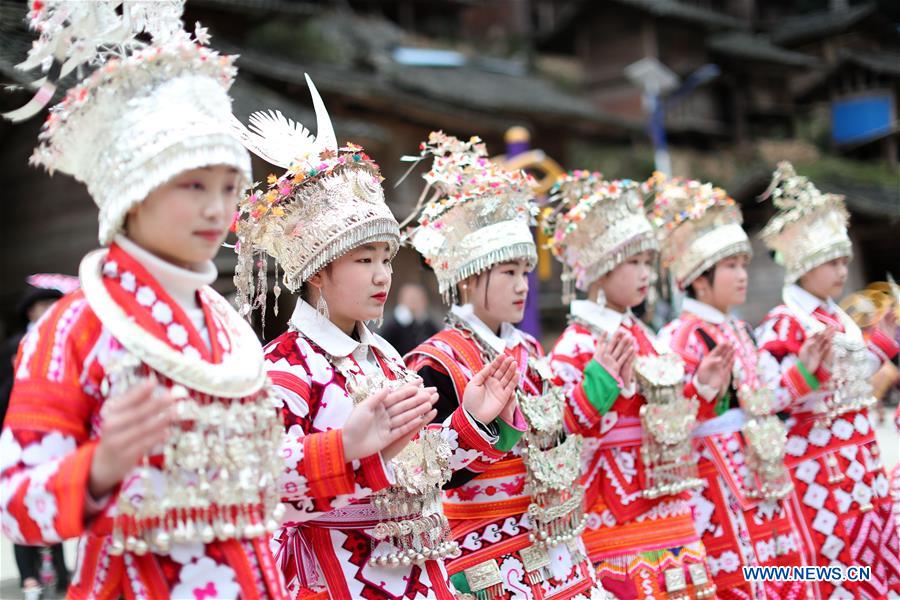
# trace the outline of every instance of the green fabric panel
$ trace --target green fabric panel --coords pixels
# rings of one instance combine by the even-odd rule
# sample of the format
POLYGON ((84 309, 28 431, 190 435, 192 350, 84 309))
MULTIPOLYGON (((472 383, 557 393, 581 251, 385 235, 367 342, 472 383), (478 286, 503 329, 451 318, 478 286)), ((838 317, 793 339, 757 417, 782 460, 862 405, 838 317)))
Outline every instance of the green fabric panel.
POLYGON ((606 371, 597 361, 592 359, 587 365, 584 372, 585 376, 582 384, 582 388, 588 400, 601 416, 607 413, 620 394, 620 390, 615 378, 606 371))
POLYGON ((498 431, 498 441, 494 444, 494 448, 499 451, 508 452, 515 446, 524 434, 524 431, 519 431, 507 423, 498 416, 493 422, 498 431))
POLYGON ((466 577, 464 572, 460 572, 450 576, 450 581, 454 588, 458 593, 472 593, 466 577))
POLYGON ((798 360, 796 363, 798 369, 812 390, 819 390, 820 384, 817 378, 807 370, 805 366, 798 360))

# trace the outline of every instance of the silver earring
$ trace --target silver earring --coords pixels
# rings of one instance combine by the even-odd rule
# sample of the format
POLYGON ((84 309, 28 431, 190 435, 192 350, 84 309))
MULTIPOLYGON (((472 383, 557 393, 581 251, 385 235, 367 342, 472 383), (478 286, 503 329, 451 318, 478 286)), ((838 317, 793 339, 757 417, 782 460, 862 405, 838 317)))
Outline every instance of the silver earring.
POLYGON ((322 294, 320 290, 319 298, 317 302, 316 309, 317 313, 322 317, 327 320, 329 320, 329 309, 323 293, 322 294))
POLYGON ((597 305, 601 307, 605 307, 606 302, 606 298, 604 290, 600 288, 597 293, 595 301, 597 305))

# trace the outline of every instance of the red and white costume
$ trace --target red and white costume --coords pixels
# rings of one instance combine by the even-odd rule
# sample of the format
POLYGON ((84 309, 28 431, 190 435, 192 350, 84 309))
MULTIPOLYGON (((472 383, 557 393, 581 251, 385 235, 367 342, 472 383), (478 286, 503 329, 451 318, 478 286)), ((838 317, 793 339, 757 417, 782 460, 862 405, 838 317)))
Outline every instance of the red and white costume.
MULTIPOLYGON (((895 523, 900 523, 900 462, 894 466, 894 467, 891 473, 891 485, 890 487, 894 505, 894 519, 895 523)), ((895 432, 900 433, 900 406, 898 406, 895 412, 894 421, 895 432)))
POLYGON ((221 165, 234 169, 237 189, 251 180, 250 156, 228 129, 232 103, 227 93, 236 73, 232 60, 205 47, 205 29, 198 27, 194 38, 182 30, 182 2, 152 3, 129 1, 74 3, 58 0, 32 0, 28 17, 39 35, 22 66, 27 70, 44 63, 50 72, 30 103, 3 116, 17 121, 35 114, 54 97, 60 73, 45 58, 79 80, 47 117, 31 162, 84 182, 99 210, 99 240, 107 248, 90 253, 80 263, 80 289, 61 299, 25 337, 17 360, 14 386, 0 442, 0 509, 4 534, 20 543, 41 545, 79 537, 78 557, 69 598, 284 598, 286 591, 268 547, 267 533, 276 529, 279 510, 274 488, 282 432, 267 386, 262 349, 251 327, 210 285, 217 277, 212 261, 188 271, 163 261, 121 235, 128 213, 155 191, 187 171, 221 165), (166 440, 155 447, 105 497, 93 499, 88 488, 96 450, 103 442, 105 414, 114 400, 144 378, 156 378, 157 391, 175 396, 173 419, 166 440))
MULTIPOLYGON (((79 536, 79 556, 69 592, 70 598, 238 598, 284 598, 283 584, 272 557, 264 529, 254 537, 237 537, 205 543, 198 539, 172 544, 170 549, 139 554, 133 548, 118 554, 115 548, 120 495, 138 500, 147 495, 142 486, 148 473, 163 495, 164 465, 161 451, 151 455, 148 466, 135 468, 114 492, 103 498, 93 499, 87 489, 90 470, 103 422, 102 410, 110 395, 106 390, 116 382, 116 364, 130 353, 105 322, 106 311, 100 313, 81 290, 62 298, 24 339, 16 367, 16 379, 0 444, 3 533, 18 543, 48 544, 79 536)), ((193 360, 242 373, 252 370, 254 335, 223 298, 207 286, 217 275, 211 263, 204 272, 187 271, 166 263, 121 237, 102 255, 102 285, 112 302, 140 329, 187 362, 193 360), (251 351, 236 351, 239 342, 251 351)), ((133 368, 139 373, 155 373, 163 385, 182 384, 195 399, 201 393, 192 390, 188 381, 173 379, 141 362, 133 368)), ((268 404, 263 389, 240 400, 268 404)), ((208 401, 228 408, 237 399, 206 397, 208 401)), ((261 354, 257 354, 257 370, 262 368, 261 354)))
MULTIPOLYGON (((685 298, 680 316, 660 330, 660 341, 667 344, 684 359, 687 373, 693 375, 704 357, 718 345, 730 342, 735 349, 734 372, 740 375, 739 381, 733 381, 723 403, 714 393, 707 397, 702 396, 697 426, 694 433, 700 475, 705 481, 704 487, 694 491, 692 500, 697 528, 703 538, 719 597, 751 598, 805 598, 805 584, 801 582, 748 582, 741 571, 744 566, 785 565, 789 566, 806 564, 797 529, 797 517, 788 503, 775 497, 767 499, 760 494, 756 474, 748 468, 748 441, 741 432, 749 418, 741 407, 741 394, 745 391, 762 390, 771 385, 758 374, 758 353, 747 324, 706 304, 690 298, 685 298)), ((775 420, 775 435, 780 434, 781 424, 775 420)), ((778 495, 785 493, 791 482, 787 481, 778 495)), ((764 439, 763 443, 773 444, 779 441, 764 439)))
MULTIPOLYGON (((499 417, 493 422, 499 436, 490 452, 470 463, 445 486, 443 509, 450 520, 453 539, 460 544, 461 556, 448 561, 447 568, 457 591, 474 591, 473 578, 488 565, 496 564, 502 583, 502 591, 491 597, 506 598, 586 598, 605 597, 596 582, 580 536, 573 536, 569 541, 538 550, 530 536, 535 531, 528 512, 533 500, 529 493, 528 476, 522 454, 525 443, 521 438, 528 426, 519 410, 514 423, 508 423, 499 417)), ((469 305, 453 305, 450 312, 465 328, 449 326, 417 347, 406 356, 407 364, 421 375, 427 384, 436 386, 441 396, 438 405, 439 417, 461 410, 461 401, 468 381, 489 362, 482 344, 487 344, 488 352, 509 355, 517 361, 521 393, 535 396, 545 393, 546 382, 532 365, 531 360, 542 358, 543 351, 535 338, 504 322, 499 337, 480 321, 469 305)))
MULTIPOLYGON (((797 359, 800 348, 808 336, 826 326, 832 327, 843 336, 851 336, 863 341, 859 330, 834 302, 820 300, 796 284, 784 290, 785 303, 771 310, 756 332, 764 367, 774 370, 771 379, 777 382, 781 394, 791 399, 786 409, 790 416, 785 462, 791 473, 795 489, 790 499, 800 519, 801 539, 811 564, 827 566, 869 565, 873 568, 870 582, 846 582, 838 587, 829 582, 819 583, 818 596, 825 597, 842 593, 867 598, 884 597, 890 589, 896 593, 900 584, 900 561, 897 524, 893 516, 889 487, 872 424, 867 409, 850 410, 837 415, 829 425, 818 418, 824 395, 829 394, 830 367, 823 365, 814 373, 807 373, 797 359)), ((897 343, 876 331, 865 343, 869 375, 886 359, 897 354, 897 343)))
MULTIPOLYGON (((371 533, 381 518, 370 497, 394 483, 391 468, 377 454, 351 463, 344 461, 340 428, 354 404, 345 376, 333 365, 334 358, 348 358, 364 376, 383 375, 392 380, 405 369, 401 358, 388 343, 359 323, 357 330, 358 340, 351 338, 301 300, 291 319, 291 330, 272 341, 266 348, 269 373, 282 404, 282 412, 290 443, 284 450, 287 470, 280 484, 282 496, 288 507, 283 530, 276 536, 274 547, 291 589, 302 583, 313 588, 326 587, 333 598, 382 597, 386 598, 453 597, 442 561, 428 560, 421 565, 379 566, 367 563, 372 555, 391 551, 371 533)), ((440 424, 433 425, 451 448, 451 469, 461 469, 492 454, 491 439, 479 431, 473 419, 461 407, 440 424)))
MULTIPOLYGON (((617 597, 664 597, 667 593, 667 580, 675 576, 672 570, 680 572, 687 586, 682 591, 694 597, 705 595, 711 581, 706 565, 706 552, 695 527, 687 491, 649 499, 643 496, 647 485, 641 447, 645 435, 639 416, 646 401, 636 383, 625 390, 621 381, 615 380, 593 359, 599 331, 609 338, 618 330, 626 332, 634 339, 640 356, 656 356, 664 347, 656 343, 652 332, 630 313, 623 314, 587 300, 575 300, 571 305, 572 322, 559 338, 549 356, 556 382, 567 390, 566 423, 568 431, 585 436, 583 484, 586 488, 588 520, 583 538, 604 588, 617 597)), ((687 384, 683 392, 687 398, 696 396, 695 385, 687 384)))
POLYGON ((766 380, 776 385, 789 417, 785 460, 795 487, 790 499, 798 519, 802 543, 811 565, 844 568, 851 566, 871 566, 869 581, 831 580, 816 583, 816 597, 882 598, 900 593, 900 550, 897 524, 893 516, 888 482, 868 410, 876 402, 869 379, 884 362, 897 354, 897 343, 876 330, 867 338, 852 319, 834 302, 816 297, 797 283, 808 273, 831 260, 852 258, 852 246, 848 234, 849 215, 842 196, 821 192, 807 178, 797 174, 789 162, 778 164, 767 194, 779 210, 759 235, 774 254, 776 260, 786 268, 782 304, 772 309, 756 331, 766 380), (834 332, 828 353, 813 373, 797 358, 806 339, 829 328, 834 332))

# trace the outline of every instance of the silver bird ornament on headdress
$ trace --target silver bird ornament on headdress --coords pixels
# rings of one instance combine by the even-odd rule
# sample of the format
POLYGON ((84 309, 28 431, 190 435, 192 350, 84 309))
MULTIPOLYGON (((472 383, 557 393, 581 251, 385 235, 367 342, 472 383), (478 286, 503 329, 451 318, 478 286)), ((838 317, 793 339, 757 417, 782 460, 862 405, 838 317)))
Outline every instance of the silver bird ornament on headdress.
POLYGON ((297 292, 304 282, 332 261, 360 245, 376 242, 387 242, 393 255, 399 246, 399 227, 384 198, 379 167, 359 146, 349 143, 339 147, 326 107, 308 74, 306 78, 316 113, 317 129, 315 136, 304 126, 276 111, 258 111, 249 116, 249 128, 233 117, 231 121, 232 131, 249 150, 268 162, 287 170, 279 176, 269 174, 266 188, 252 191, 239 202, 236 225, 239 242, 235 278, 241 313, 248 314, 255 308, 264 308, 267 293, 266 256, 274 257, 276 265, 276 297, 280 292, 277 274, 279 265, 283 270, 283 282, 290 292, 297 292))
POLYGON ((248 150, 270 163, 286 169, 303 159, 317 160, 323 152, 330 151, 337 153, 338 147, 336 136, 329 116, 322 100, 314 84, 308 75, 305 76, 313 102, 317 121, 315 137, 305 126, 286 117, 278 110, 259 111, 252 113, 249 118, 249 127, 245 126, 236 117, 232 117, 232 129, 248 150))

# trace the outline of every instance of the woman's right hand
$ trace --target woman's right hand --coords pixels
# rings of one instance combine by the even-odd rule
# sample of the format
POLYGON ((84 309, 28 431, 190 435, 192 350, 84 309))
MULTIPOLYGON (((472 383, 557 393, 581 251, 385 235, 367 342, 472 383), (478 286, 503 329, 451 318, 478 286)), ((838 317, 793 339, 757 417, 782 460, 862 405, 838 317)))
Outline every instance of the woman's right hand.
POLYGON ((826 363, 831 351, 832 339, 835 331, 829 327, 807 338, 802 345, 798 354, 798 359, 810 374, 815 373, 822 365, 826 363))
POLYGON ((174 416, 174 398, 171 393, 158 390, 156 378, 150 378, 134 386, 122 394, 107 399, 101 409, 102 424, 98 444, 94 453, 89 476, 89 491, 94 498, 100 498, 109 493, 146 454, 156 445, 164 442, 169 437, 169 428, 174 416))
POLYGON ((485 424, 490 423, 506 409, 514 412, 515 404, 508 406, 514 401, 516 389, 518 385, 518 376, 515 359, 507 355, 499 355, 475 375, 466 386, 462 403, 464 409, 479 422, 485 424))
MULTIPOLYGON (((432 408, 437 399, 437 394, 435 388, 423 388, 419 385, 407 384, 393 391, 383 388, 356 405, 350 413, 342 428, 342 436, 345 458, 347 462, 376 454, 383 451, 399 442, 408 442, 414 434, 436 416, 436 411, 432 408)), ((399 452, 406 443, 403 443, 395 452, 399 452)), ((384 456, 387 460, 393 456, 384 456)))
POLYGON ((626 388, 630 386, 633 376, 633 365, 636 354, 636 348, 633 336, 621 330, 617 330, 610 338, 605 332, 599 336, 593 358, 598 363, 613 377, 621 382, 626 388))

